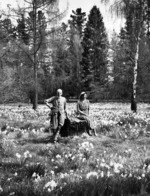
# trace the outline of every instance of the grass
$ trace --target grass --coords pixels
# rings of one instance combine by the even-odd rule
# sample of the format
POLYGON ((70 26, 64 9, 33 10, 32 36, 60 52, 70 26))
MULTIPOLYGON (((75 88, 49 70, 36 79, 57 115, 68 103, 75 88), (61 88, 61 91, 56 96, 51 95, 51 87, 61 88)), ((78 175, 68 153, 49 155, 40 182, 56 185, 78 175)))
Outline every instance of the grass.
MULTIPOLYGON (((127 104, 122 104, 91 104, 91 115, 93 116, 98 135, 90 137, 85 133, 78 135, 70 136, 59 139, 58 143, 54 144, 51 141, 51 133, 44 131, 48 128, 49 122, 47 118, 49 111, 45 106, 40 106, 38 111, 34 112, 30 107, 25 105, 20 108, 16 105, 6 106, 0 109, 0 128, 1 126, 0 141, 0 195, 22 195, 26 196, 30 195, 43 196, 52 195, 56 196, 67 195, 95 196, 99 195, 106 196, 146 195, 150 195, 150 150, 149 143, 150 145, 149 129, 150 125, 149 120, 150 118, 149 105, 145 104, 139 106, 139 114, 132 114, 129 110, 130 106, 127 104)), ((70 117, 74 115, 75 104, 68 104, 70 117)))

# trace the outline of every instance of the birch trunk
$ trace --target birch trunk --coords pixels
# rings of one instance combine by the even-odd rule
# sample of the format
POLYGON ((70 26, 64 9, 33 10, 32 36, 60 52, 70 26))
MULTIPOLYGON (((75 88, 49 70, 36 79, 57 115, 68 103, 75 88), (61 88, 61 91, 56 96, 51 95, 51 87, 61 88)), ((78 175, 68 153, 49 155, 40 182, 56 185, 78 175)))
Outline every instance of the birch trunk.
POLYGON ((136 47, 135 62, 133 70, 133 78, 134 76, 133 81, 133 90, 131 100, 131 109, 133 112, 137 112, 137 76, 138 72, 137 74, 138 65, 139 53, 140 37, 140 33, 139 33, 136 47))
POLYGON ((38 85, 37 70, 37 58, 36 43, 36 15, 37 9, 36 5, 37 7, 36 2, 37 4, 36 0, 34 0, 33 5, 33 37, 34 35, 33 40, 33 46, 34 54, 33 58, 34 70, 34 84, 35 82, 34 91, 34 96, 33 109, 35 110, 37 109, 38 101, 38 85))

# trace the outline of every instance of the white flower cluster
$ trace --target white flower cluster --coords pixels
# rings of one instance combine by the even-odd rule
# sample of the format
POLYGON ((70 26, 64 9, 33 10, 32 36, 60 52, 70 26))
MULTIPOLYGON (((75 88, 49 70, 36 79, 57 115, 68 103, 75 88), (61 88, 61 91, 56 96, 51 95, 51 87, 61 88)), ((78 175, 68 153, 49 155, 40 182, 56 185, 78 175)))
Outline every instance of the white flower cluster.
POLYGON ((40 175, 35 172, 32 174, 32 178, 34 178, 34 180, 37 184, 38 183, 42 180, 41 179, 40 175))
POLYGON ((30 157, 28 158, 32 158, 32 155, 28 150, 24 152, 24 157, 26 158, 30 157))
POLYGON ((92 150, 94 147, 92 143, 88 142, 84 142, 79 145, 79 149, 82 150, 82 149, 85 150, 92 150))
POLYGON ((53 180, 52 180, 48 182, 47 182, 44 187, 44 189, 47 189, 49 193, 50 192, 53 190, 55 190, 53 189, 57 187, 57 183, 53 180))
POLYGON ((98 178, 98 173, 94 171, 95 172, 91 172, 87 173, 86 178, 87 179, 91 178, 92 177, 98 178))
POLYGON ((19 160, 21 158, 21 154, 17 153, 16 152, 16 156, 19 160))
POLYGON ((0 193, 3 192, 3 189, 0 185, 0 193))
POLYGON ((20 164, 24 165, 29 158, 32 158, 32 154, 27 150, 28 151, 25 151, 23 155, 22 155, 18 153, 15 154, 17 159, 18 160, 20 164))

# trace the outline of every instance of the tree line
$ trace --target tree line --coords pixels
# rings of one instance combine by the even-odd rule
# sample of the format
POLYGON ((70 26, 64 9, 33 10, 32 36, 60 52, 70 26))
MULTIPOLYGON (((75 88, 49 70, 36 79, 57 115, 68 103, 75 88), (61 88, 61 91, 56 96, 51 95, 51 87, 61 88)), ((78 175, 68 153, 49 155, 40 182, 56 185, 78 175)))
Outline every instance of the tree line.
POLYGON ((119 14, 123 13, 126 20, 125 25, 120 31, 119 36, 114 32, 109 41, 102 15, 98 6, 93 6, 88 14, 83 12, 81 8, 74 9, 67 22, 61 22, 66 13, 60 13, 57 0, 24 0, 25 5, 16 9, 10 9, 10 14, 4 19, 0 17, 0 41, 1 45, 0 54, 0 99, 1 103, 12 101, 21 101, 26 102, 30 100, 33 104, 33 109, 37 108, 38 101, 46 98, 55 94, 57 88, 62 88, 66 97, 77 97, 81 91, 86 91, 91 99, 95 101, 106 100, 131 100, 131 109, 136 112, 137 106, 137 100, 144 101, 149 99, 150 92, 149 88, 150 70, 149 66, 150 60, 149 54, 150 50, 149 32, 150 10, 150 4, 148 0, 129 0, 129 2, 122 0, 118 1, 110 8, 119 14))

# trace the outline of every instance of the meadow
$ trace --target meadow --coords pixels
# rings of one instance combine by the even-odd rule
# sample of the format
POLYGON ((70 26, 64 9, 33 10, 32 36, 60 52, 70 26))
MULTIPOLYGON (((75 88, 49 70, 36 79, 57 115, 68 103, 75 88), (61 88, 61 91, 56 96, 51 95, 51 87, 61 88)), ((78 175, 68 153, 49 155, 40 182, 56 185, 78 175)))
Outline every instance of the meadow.
MULTIPOLYGON (((138 105, 138 113, 135 114, 130 111, 130 105, 125 103, 91 103, 90 115, 96 128, 97 136, 90 136, 86 133, 79 134, 66 137, 60 137, 57 144, 53 144, 50 140, 51 134, 48 129, 49 123, 49 109, 44 105, 40 105, 37 111, 32 110, 32 106, 23 104, 18 108, 18 104, 14 105, 1 105, 0 110, 0 196, 49 196, 79 196, 133 196, 135 195, 146 196, 150 195, 150 105, 142 103, 138 105)), ((76 105, 73 103, 68 103, 68 114, 70 117, 75 115, 76 105)))

